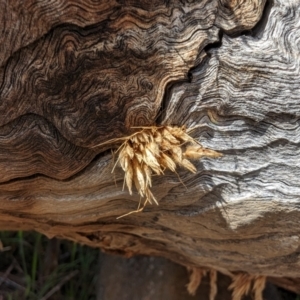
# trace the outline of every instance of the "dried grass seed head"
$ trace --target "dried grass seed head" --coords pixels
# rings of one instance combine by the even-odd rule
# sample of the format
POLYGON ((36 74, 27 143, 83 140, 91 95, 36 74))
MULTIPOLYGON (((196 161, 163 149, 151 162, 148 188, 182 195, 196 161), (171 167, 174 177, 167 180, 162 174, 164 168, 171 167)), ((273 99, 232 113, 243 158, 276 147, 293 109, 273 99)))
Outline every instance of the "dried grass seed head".
POLYGON ((242 299, 244 295, 248 295, 251 290, 254 294, 254 300, 263 300, 263 291, 265 287, 266 281, 266 277, 264 276, 258 276, 252 275, 245 273, 240 273, 233 276, 231 285, 229 286, 229 290, 232 290, 232 300, 240 300, 242 299))
POLYGON ((215 151, 204 148, 188 134, 185 127, 169 126, 162 126, 160 127, 153 126, 149 127, 143 127, 135 133, 123 139, 123 143, 118 149, 118 161, 125 173, 124 181, 131 195, 133 183, 134 184, 140 196, 145 199, 143 207, 148 203, 152 203, 153 200, 157 205, 158 203, 150 190, 152 185, 151 174, 162 175, 167 168, 174 173, 177 165, 190 171, 196 174, 196 167, 190 161, 190 159, 198 159, 204 156, 213 157, 219 157, 222 155, 215 151))

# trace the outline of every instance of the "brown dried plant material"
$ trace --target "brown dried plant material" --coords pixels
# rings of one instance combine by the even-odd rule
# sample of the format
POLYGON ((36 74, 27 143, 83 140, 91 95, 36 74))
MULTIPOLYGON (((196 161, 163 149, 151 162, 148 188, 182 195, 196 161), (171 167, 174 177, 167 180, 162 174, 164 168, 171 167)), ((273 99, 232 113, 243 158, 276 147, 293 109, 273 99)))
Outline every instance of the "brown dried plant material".
POLYGON ((201 283, 203 277, 206 276, 207 272, 207 270, 200 268, 196 268, 188 267, 189 275, 189 282, 187 285, 187 290, 189 294, 193 296, 195 295, 197 290, 201 283))
POLYGON ((210 289, 209 300, 215 300, 215 298, 217 294, 217 271, 213 269, 207 270, 203 268, 193 268, 189 267, 187 268, 190 274, 189 277, 189 282, 187 285, 187 289, 189 294, 193 296, 195 295, 197 290, 201 283, 203 277, 207 275, 209 272, 210 284, 210 289))
POLYGON ((244 295, 248 295, 249 292, 251 287, 252 280, 252 276, 248 275, 250 274, 243 273, 239 273, 233 277, 231 285, 229 286, 229 290, 232 290, 232 300, 241 300, 244 295))
POLYGON ((217 294, 217 271, 212 269, 210 271, 210 291, 209 300, 215 300, 215 298, 217 294))
POLYGON ((250 275, 246 273, 240 273, 238 274, 233 276, 232 280, 232 284, 229 286, 229 290, 232 290, 232 300, 241 300, 244 295, 248 295, 252 286, 252 290, 254 294, 254 300, 263 300, 263 298, 262 294, 265 287, 266 281, 266 277, 264 276, 260 276, 250 275))
MULTIPOLYGON (((232 278, 232 282, 228 289, 232 291, 232 300, 242 300, 244 296, 249 294, 251 292, 253 296, 253 300, 263 300, 263 292, 265 288, 266 282, 266 276, 252 275, 246 273, 230 274, 225 273, 224 275, 228 275, 232 278)), ((215 300, 217 293, 217 271, 213 269, 199 268, 187 267, 189 274, 189 282, 187 286, 188 293, 193 296, 195 295, 197 290, 201 283, 203 277, 209 275, 210 285, 210 289, 209 300, 215 300)))
POLYGON ((113 170, 118 162, 125 173, 124 178, 124 183, 127 187, 131 196, 132 194, 132 187, 134 184, 144 204, 136 210, 122 216, 121 217, 143 210, 147 203, 154 204, 159 204, 150 190, 152 186, 152 175, 163 175, 166 169, 176 173, 176 166, 182 167, 196 174, 196 167, 189 161, 199 159, 206 156, 216 158, 221 156, 221 154, 213 150, 203 148, 199 143, 188 134, 192 129, 187 130, 184 126, 180 127, 174 126, 162 126, 160 127, 153 126, 149 127, 142 127, 135 133, 125 138, 117 139, 124 141, 115 153, 118 153, 118 158, 113 170))
POLYGON ((263 291, 265 287, 266 283, 266 277, 264 276, 255 276, 253 285, 254 299, 257 300, 263 300, 263 291))

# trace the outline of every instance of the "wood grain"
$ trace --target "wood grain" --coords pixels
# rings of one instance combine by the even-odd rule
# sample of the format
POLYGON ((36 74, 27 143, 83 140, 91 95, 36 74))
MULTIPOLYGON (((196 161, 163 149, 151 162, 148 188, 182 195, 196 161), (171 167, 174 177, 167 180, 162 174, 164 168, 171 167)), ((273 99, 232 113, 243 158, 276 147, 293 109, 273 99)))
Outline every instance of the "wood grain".
MULTIPOLYGON (((72 152, 81 152, 83 148, 90 148, 111 139, 129 134, 132 126, 153 124, 160 109, 167 84, 174 81, 186 79, 190 68, 200 61, 203 48, 210 43, 218 41, 219 26, 215 24, 218 12, 224 5, 215 1, 205 1, 188 3, 174 2, 122 1, 97 2, 91 1, 28 1, 13 4, 4 0, 0 2, 3 9, 1 15, 3 33, 0 37, 2 60, 0 96, 1 100, 0 111, 1 117, 0 126, 6 125, 20 118, 36 115, 45 126, 50 123, 65 140, 72 144, 72 152)), ((59 179, 66 179, 87 166, 93 155, 103 151, 103 147, 93 152, 86 150, 86 157, 77 163, 77 167, 67 173, 56 169, 58 176, 46 170, 53 160, 57 160, 64 147, 64 143, 57 143, 56 152, 52 147, 39 163, 44 171, 21 154, 16 158, 23 161, 23 169, 28 163, 29 174, 40 173, 59 179)), ((12 165, 13 158, 9 158, 4 168, 8 174, 4 177, 0 177, 0 181, 26 175, 14 172, 19 167, 12 165)), ((245 23, 247 29, 252 18, 252 24, 261 14, 262 4, 257 9, 248 13, 245 23)), ((48 143, 56 143, 49 133, 39 140, 39 144, 48 143)), ((224 14, 232 24, 242 22, 224 9, 224 14)), ((32 156, 37 150, 30 140, 23 140, 23 147, 32 149, 32 156)), ((20 127, 16 130, 21 134, 24 128, 20 127)), ((235 6, 240 7, 238 1, 235 6)))
POLYGON ((1 53, 0 124, 0 164, 3 171, 0 176, 0 229, 35 229, 49 236, 58 236, 126 255, 142 254, 163 256, 185 265, 214 267, 224 273, 241 270, 253 274, 297 277, 300 268, 299 251, 299 122, 300 110, 299 103, 299 37, 300 19, 297 0, 268 2, 263 14, 265 1, 156 1, 121 1, 111 2, 67 1, 27 1, 24 7, 8 5, 6 0, 0 2, 5 8, 1 16, 4 27, 0 45, 5 48, 1 53), (92 148, 112 138, 120 137, 132 132, 132 126, 155 124, 199 126, 193 136, 205 146, 223 153, 223 157, 218 159, 206 158, 196 163, 198 170, 196 176, 179 169, 179 175, 184 184, 173 174, 167 172, 163 178, 154 177, 153 191, 161 206, 146 207, 143 213, 116 220, 117 216, 135 209, 139 200, 136 192, 132 197, 122 190, 123 174, 119 168, 111 175, 113 160, 109 150, 116 145, 92 148), (21 20, 17 27, 7 26, 14 20, 21 20), (262 17, 263 22, 250 31, 262 17))

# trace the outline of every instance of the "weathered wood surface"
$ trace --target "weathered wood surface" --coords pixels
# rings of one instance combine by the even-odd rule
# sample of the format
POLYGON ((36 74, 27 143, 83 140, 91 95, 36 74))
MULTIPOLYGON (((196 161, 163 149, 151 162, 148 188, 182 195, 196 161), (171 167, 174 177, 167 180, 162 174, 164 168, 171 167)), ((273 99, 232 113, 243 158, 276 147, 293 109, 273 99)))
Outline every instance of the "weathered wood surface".
POLYGON ((299 245, 300 189, 299 185, 300 99, 300 15, 300 0, 260 1, 256 0, 190 1, 39 1, 27 0, 22 3, 0 0, 2 32, 0 39, 0 115, 0 229, 35 229, 47 235, 67 238, 110 251, 129 255, 140 254, 165 256, 184 265, 213 267, 224 272, 241 270, 250 273, 277 276, 299 276, 300 268, 299 245), (201 125, 193 134, 204 146, 223 152, 223 157, 218 159, 205 158, 197 163, 198 171, 196 175, 178 170, 185 187, 175 174, 167 173, 162 178, 154 177, 154 193, 161 206, 146 207, 145 212, 117 220, 117 216, 136 208, 139 199, 137 194, 129 196, 127 191, 122 191, 123 175, 120 169, 111 175, 113 162, 110 149, 116 146, 93 147, 112 138, 126 135, 132 132, 132 126, 151 125, 155 123, 194 126, 201 125))

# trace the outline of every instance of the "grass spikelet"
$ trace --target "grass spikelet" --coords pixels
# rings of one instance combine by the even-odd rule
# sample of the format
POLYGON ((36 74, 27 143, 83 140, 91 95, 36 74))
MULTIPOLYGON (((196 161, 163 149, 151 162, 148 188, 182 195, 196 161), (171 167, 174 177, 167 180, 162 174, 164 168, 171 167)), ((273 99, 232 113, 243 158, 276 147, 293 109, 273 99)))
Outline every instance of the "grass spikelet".
POLYGON ((170 143, 170 142, 162 137, 162 140, 160 144, 162 151, 167 151, 171 150, 174 146, 174 145, 170 143))
POLYGON ((193 296, 195 296, 197 290, 201 283, 203 277, 206 276, 207 272, 208 271, 200 268, 193 268, 189 267, 187 268, 190 274, 189 277, 189 283, 186 285, 188 293, 193 296))
POLYGON ((182 149, 178 146, 174 146, 174 147, 170 149, 170 152, 173 159, 175 163, 179 164, 180 166, 182 163, 182 149))
POLYGON ((128 144, 126 144, 125 149, 124 153, 125 151, 126 153, 130 159, 133 159, 134 155, 134 151, 132 147, 128 144))
POLYGON ((263 291, 265 287, 266 283, 266 277, 264 276, 255 276, 253 285, 254 299, 257 300, 263 300, 263 291))
POLYGON ((132 191, 133 175, 133 169, 132 164, 129 164, 127 170, 125 172, 125 181, 128 188, 129 194, 132 195, 132 191))
POLYGON ((146 186, 146 182, 143 171, 142 172, 141 166, 138 162, 137 160, 133 160, 133 164, 134 174, 137 180, 138 184, 138 191, 141 197, 142 195, 142 198, 145 194, 147 188, 146 186))
POLYGON ((143 165, 143 170, 145 175, 146 181, 146 186, 152 187, 152 183, 151 178, 152 173, 151 170, 148 165, 144 164, 143 165))
POLYGON ((203 157, 211 157, 216 158, 221 156, 221 154, 213 150, 207 149, 204 148, 198 145, 199 146, 189 146, 187 147, 185 153, 184 151, 184 156, 189 159, 199 159, 203 157))
POLYGON ((159 160, 160 165, 165 169, 168 169, 172 171, 173 172, 175 172, 176 168, 176 164, 173 160, 173 159, 163 152, 161 152, 159 160))
POLYGON ((193 173, 196 173, 197 169, 196 168, 189 160, 185 159, 184 158, 181 162, 181 165, 193 173))
POLYGON ((215 300, 215 298, 217 294, 217 271, 212 269, 210 271, 210 289, 209 300, 215 300))
POLYGON ((179 145, 180 143, 180 141, 173 135, 172 134, 167 128, 168 127, 163 127, 162 131, 162 135, 164 139, 168 140, 172 145, 179 145))
POLYGON ((233 277, 232 282, 228 289, 233 291, 232 294, 232 300, 241 300, 244 295, 248 295, 249 292, 251 287, 251 283, 252 279, 251 276, 245 273, 239 273, 233 277))
POLYGON ((245 273, 240 273, 238 274, 233 276, 231 285, 229 286, 229 290, 232 290, 232 300, 241 300, 244 295, 248 295, 252 287, 252 291, 254 294, 254 300, 263 300, 263 291, 265 287, 266 280, 266 276, 256 276, 245 273))
POLYGON ((144 150, 143 160, 146 165, 147 165, 154 171, 159 175, 161 173, 161 169, 156 157, 154 156, 150 150, 146 147, 144 150))
POLYGON ((190 274, 189 277, 189 282, 186 287, 187 287, 188 292, 190 295, 195 296, 197 290, 201 283, 203 276, 204 278, 206 275, 210 275, 209 276, 210 287, 209 300, 215 300, 217 293, 217 271, 213 269, 208 270, 201 268, 197 268, 187 267, 188 270, 190 274))
POLYGON ((177 165, 190 171, 196 174, 196 167, 189 161, 201 158, 205 156, 212 157, 219 157, 222 155, 215 151, 203 148, 199 143, 190 136, 184 126, 180 127, 164 126, 158 127, 153 126, 149 127, 143 127, 137 128, 138 131, 127 137, 121 138, 106 142, 123 142, 116 152, 119 155, 117 161, 125 172, 124 181, 128 189, 130 194, 132 194, 132 188, 133 184, 144 201, 142 207, 128 214, 142 211, 147 203, 159 204, 150 190, 152 183, 151 179, 153 174, 160 175, 164 174, 165 170, 175 171, 177 165))

